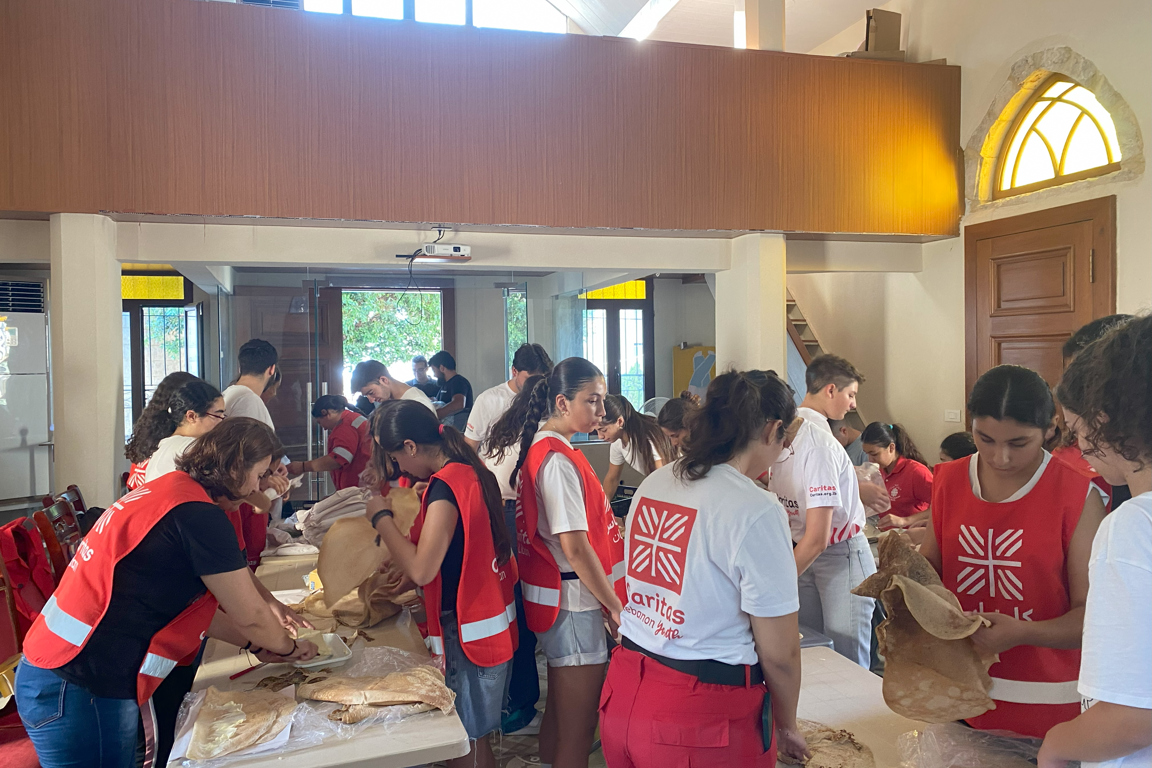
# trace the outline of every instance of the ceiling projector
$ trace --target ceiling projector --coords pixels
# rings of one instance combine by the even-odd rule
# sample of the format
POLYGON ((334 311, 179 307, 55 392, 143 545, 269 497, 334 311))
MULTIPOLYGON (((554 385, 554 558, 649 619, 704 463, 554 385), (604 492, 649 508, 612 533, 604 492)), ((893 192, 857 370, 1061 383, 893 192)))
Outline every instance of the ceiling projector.
POLYGON ((403 258, 412 258, 425 262, 452 263, 463 263, 471 261, 471 246, 437 243, 425 243, 415 255, 398 257, 403 258))

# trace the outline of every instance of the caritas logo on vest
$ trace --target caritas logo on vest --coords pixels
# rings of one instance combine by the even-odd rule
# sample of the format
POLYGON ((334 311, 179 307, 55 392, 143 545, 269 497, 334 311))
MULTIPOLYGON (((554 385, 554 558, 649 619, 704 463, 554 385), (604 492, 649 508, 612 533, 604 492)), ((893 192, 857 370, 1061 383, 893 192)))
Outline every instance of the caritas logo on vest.
POLYGON ((687 551, 698 510, 641 497, 629 530, 627 574, 629 578, 628 604, 623 608, 657 635, 673 639, 681 636, 676 626, 684 624, 685 614, 675 606, 682 591, 687 551))

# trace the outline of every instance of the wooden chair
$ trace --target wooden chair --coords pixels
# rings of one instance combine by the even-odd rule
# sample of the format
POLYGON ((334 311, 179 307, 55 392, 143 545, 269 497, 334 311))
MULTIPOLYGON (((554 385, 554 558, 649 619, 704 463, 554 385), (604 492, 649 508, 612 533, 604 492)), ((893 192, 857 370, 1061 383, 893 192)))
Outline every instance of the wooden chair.
POLYGON ((67 501, 72 507, 76 516, 83 515, 87 510, 83 497, 78 487, 73 483, 62 493, 54 497, 47 495, 42 499, 43 507, 47 508, 60 501, 67 501))
POLYGON ((35 512, 32 517, 47 550, 57 585, 62 577, 81 540, 79 526, 70 504, 66 502, 57 502, 48 508, 35 512))

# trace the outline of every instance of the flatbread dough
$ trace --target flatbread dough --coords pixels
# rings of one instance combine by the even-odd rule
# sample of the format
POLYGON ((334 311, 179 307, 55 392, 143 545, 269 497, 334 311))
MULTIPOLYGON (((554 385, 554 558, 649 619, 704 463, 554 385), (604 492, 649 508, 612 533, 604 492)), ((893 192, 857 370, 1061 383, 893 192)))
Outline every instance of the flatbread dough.
POLYGON ((348 705, 373 705, 380 706, 396 704, 425 703, 447 712, 452 712, 455 695, 444 683, 443 675, 437 670, 429 666, 419 666, 382 677, 360 677, 334 676, 319 682, 300 686, 297 693, 302 698, 348 705))
MULTIPOLYGON (((875 768, 874 756, 868 747, 859 743, 851 732, 841 729, 835 729, 821 723, 799 719, 797 723, 800 731, 804 736, 811 755, 808 760, 802 763, 810 768, 875 768)), ((779 760, 788 764, 798 764, 781 755, 779 760)))
POLYGON ((943 723, 975 717, 996 707, 989 695, 991 680, 987 670, 999 657, 982 655, 970 639, 971 634, 988 623, 983 618, 966 615, 956 597, 946 589, 933 568, 904 537, 890 533, 880 538, 880 569, 853 590, 854 594, 880 598, 889 617, 877 627, 878 649, 885 659, 883 695, 890 708, 905 717, 931 723, 943 723))
MULTIPOLYGON (((345 705, 338 708, 329 714, 329 719, 347 724, 354 724, 375 716, 389 708, 384 706, 366 705, 345 705)), ((422 702, 417 704, 394 705, 395 716, 404 717, 436 709, 432 705, 422 702)))
POLYGON ((296 700, 265 690, 223 692, 213 686, 207 690, 205 699, 198 713, 187 755, 191 760, 205 760, 219 757, 269 741, 282 731, 290 723, 296 700))

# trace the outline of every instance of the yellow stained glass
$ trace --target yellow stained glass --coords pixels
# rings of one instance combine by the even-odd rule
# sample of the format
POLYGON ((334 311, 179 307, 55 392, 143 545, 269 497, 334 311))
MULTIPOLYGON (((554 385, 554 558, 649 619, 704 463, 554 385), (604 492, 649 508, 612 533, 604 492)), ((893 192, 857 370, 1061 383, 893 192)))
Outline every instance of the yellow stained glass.
POLYGON ((642 280, 635 280, 608 287, 587 292, 580 294, 580 298, 587 299, 630 300, 642 300, 646 298, 646 282, 642 280))
POLYGON ((185 299, 184 278, 179 275, 132 275, 122 274, 122 300, 181 300, 185 299))
POLYGON ((1069 80, 1057 78, 1031 103, 1018 121, 1002 160, 998 190, 1002 192, 1048 182, 1059 183, 1060 177, 1083 173, 1119 162, 1121 154, 1112 118, 1089 90, 1069 80))

